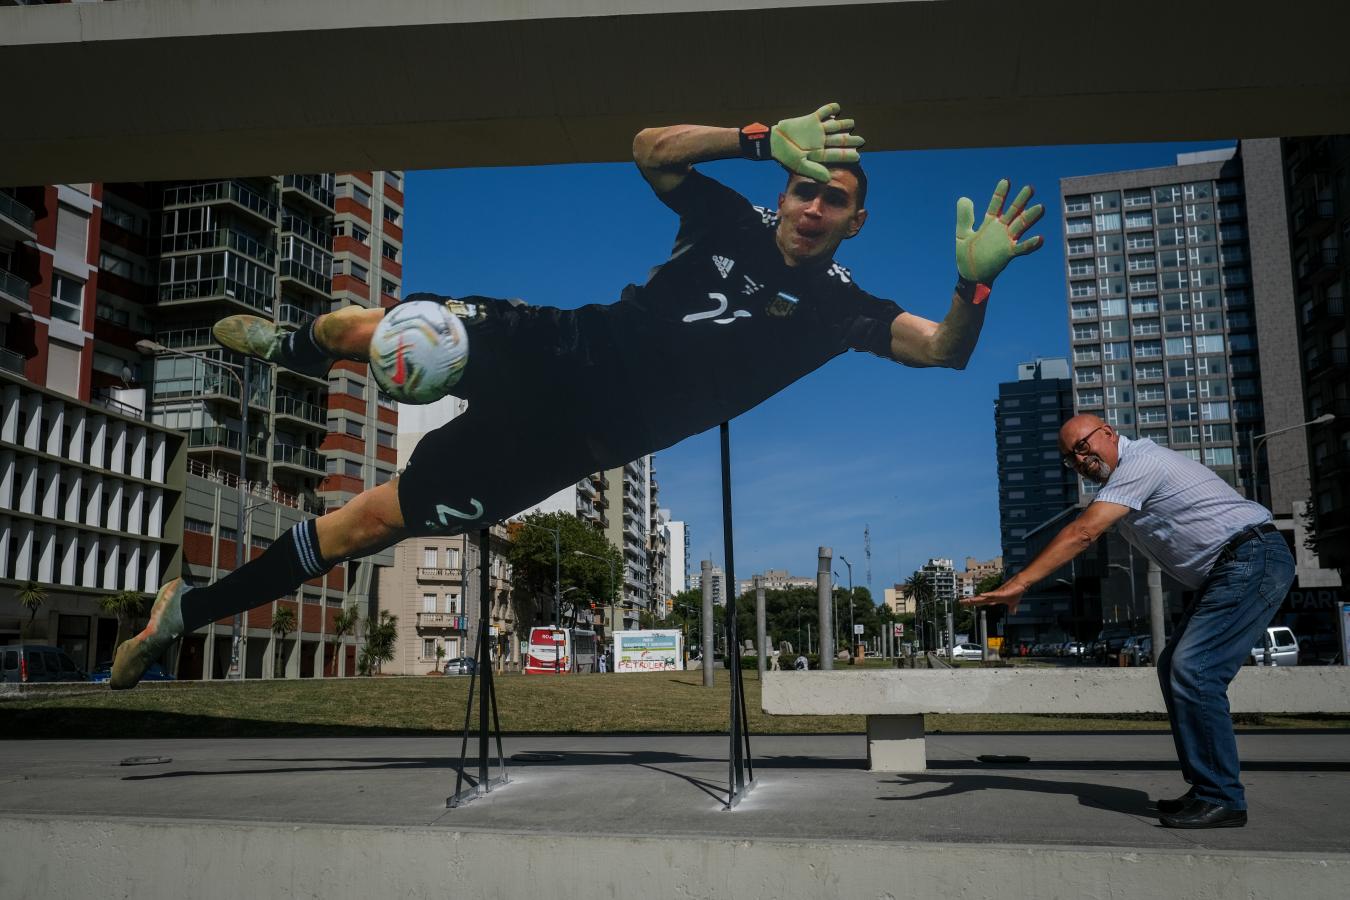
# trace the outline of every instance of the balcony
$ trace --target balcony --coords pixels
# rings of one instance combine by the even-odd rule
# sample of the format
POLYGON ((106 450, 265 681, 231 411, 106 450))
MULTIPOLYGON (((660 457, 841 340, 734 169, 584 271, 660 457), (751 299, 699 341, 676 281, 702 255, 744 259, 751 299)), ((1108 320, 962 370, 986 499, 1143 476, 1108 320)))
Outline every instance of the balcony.
POLYGON ((319 228, 306 219, 291 215, 282 215, 280 231, 284 234, 293 234, 326 251, 332 251, 333 237, 330 228, 319 228))
POLYGON ((1343 347, 1326 349, 1307 361, 1307 372, 1310 377, 1316 377, 1331 373, 1344 373, 1350 366, 1350 351, 1343 347))
POLYGON ((274 409, 276 415, 299 421, 305 424, 327 431, 326 411, 316 404, 304 401, 300 398, 279 391, 276 397, 274 409))
POLYGON ((269 197, 238 181, 230 180, 192 184, 166 188, 164 196, 164 205, 166 209, 189 206, 220 203, 229 203, 239 210, 247 212, 272 227, 276 224, 277 208, 275 192, 269 197))
POLYGON ((0 370, 7 371, 21 376, 25 376, 25 368, 26 358, 19 354, 11 350, 4 348, 0 348, 0 370))
POLYGON ((1293 209, 1292 220, 1295 237, 1317 237, 1333 229, 1335 205, 1331 198, 1318 199, 1314 196, 1307 196, 1293 209))
POLYGON ((0 236, 16 243, 36 239, 36 234, 34 229, 35 213, 9 193, 0 190, 0 236))
POLYGON ((1340 258, 1338 249, 1322 249, 1312 253, 1306 258, 1299 274, 1300 283, 1311 284, 1319 284, 1334 279, 1340 272, 1340 258))
POLYGON ((282 466, 302 471, 306 474, 325 474, 324 458, 316 451, 310 448, 295 445, 273 444, 273 462, 275 466, 282 466))
POLYGON ((580 495, 593 501, 598 496, 599 492, 590 478, 584 478, 576 484, 580 495))
POLYGON ((418 581, 443 583, 448 582, 461 582, 463 578, 463 567, 418 567, 416 576, 418 581))
POLYGON ((31 313, 31 304, 29 298, 29 283, 7 271, 0 269, 0 311, 31 313))
POLYGON ((275 264, 276 254, 274 249, 236 230, 227 228, 219 228, 211 231, 166 235, 161 236, 160 249, 162 254, 188 253, 212 250, 232 250, 250 258, 269 268, 275 264))
POLYGON ((174 349, 188 349, 214 347, 216 344, 210 327, 179 329, 155 333, 154 340, 163 346, 174 349))
POLYGON ((453 613, 437 612, 418 612, 416 626, 420 630, 451 630, 468 631, 468 616, 453 613))
MULTIPOLYGON (((220 450, 238 453, 242 442, 239 433, 220 426, 212 426, 190 429, 186 432, 188 436, 188 445, 190 449, 220 450)), ((248 442, 248 455, 260 459, 265 459, 265 443, 261 437, 255 437, 248 442)))
POLYGON ((316 318, 317 314, 309 311, 295 304, 282 303, 278 311, 278 324, 298 328, 306 327, 310 321, 316 318))
POLYGON ((161 283, 159 291, 159 299, 162 304, 184 304, 205 301, 228 301, 248 307, 248 312, 260 312, 270 318, 273 308, 273 295, 271 290, 261 290, 231 278, 220 277, 161 283))
POLYGON ((334 189, 334 178, 330 175, 300 174, 284 175, 282 181, 283 191, 290 191, 305 197, 324 210, 330 213, 334 211, 335 194, 334 189))
POLYGON ((592 473, 589 477, 592 482, 599 490, 604 491, 608 490, 610 483, 604 472, 592 473))
MULTIPOLYGON (((302 286, 325 300, 329 299, 331 293, 332 283, 331 276, 312 268, 298 260, 283 258, 280 262, 278 273, 283 283, 290 283, 297 286, 302 286)), ((331 273, 331 256, 328 260, 331 273)))

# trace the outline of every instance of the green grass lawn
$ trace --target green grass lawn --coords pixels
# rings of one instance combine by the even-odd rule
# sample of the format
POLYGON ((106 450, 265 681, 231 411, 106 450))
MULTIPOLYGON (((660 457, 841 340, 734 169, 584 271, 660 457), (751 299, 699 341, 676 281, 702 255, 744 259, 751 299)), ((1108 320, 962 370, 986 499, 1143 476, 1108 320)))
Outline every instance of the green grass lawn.
MULTIPOLYGON (((131 691, 115 693, 100 685, 0 699, 0 736, 11 739, 160 737, 165 738, 396 735, 456 734, 463 726, 469 678, 391 677, 324 680, 253 681, 240 684, 191 682, 143 685, 131 691)), ((714 733, 726 731, 729 708, 728 672, 718 671, 713 689, 702 688, 700 672, 552 677, 499 676, 496 683, 501 727, 505 733, 714 733)), ((1096 717, 1084 716, 970 715, 927 717, 929 732, 1126 730, 1155 730, 1167 727, 1161 716, 1096 717)), ((760 683, 755 671, 746 672, 745 688, 751 734, 862 733, 863 716, 767 716, 760 711, 760 683)), ((1249 723, 1265 727, 1350 727, 1350 718, 1263 716, 1249 723)))

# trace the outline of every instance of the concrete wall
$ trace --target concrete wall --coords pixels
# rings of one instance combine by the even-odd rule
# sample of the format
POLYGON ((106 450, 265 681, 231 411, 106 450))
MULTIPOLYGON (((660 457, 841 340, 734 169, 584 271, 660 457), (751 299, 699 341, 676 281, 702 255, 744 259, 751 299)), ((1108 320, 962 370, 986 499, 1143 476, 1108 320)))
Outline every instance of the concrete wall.
POLYGON ((249 896, 365 900, 380 897, 547 897, 562 900, 593 900, 597 897, 694 898, 872 897, 911 900, 1006 897, 1182 897, 1199 900, 1296 895, 1311 900, 1343 896, 1350 860, 1343 855, 1241 851, 1034 847, 950 843, 898 844, 878 841, 730 840, 726 838, 539 835, 462 831, 445 828, 88 820, 54 817, 0 817, 0 897, 117 897, 230 900, 249 896))
POLYGON ((6 109, 7 137, 0 145, 0 184, 22 184, 321 171, 527 164, 628 159, 632 137, 642 126, 690 121, 732 125, 808 112, 817 102, 842 101, 873 149, 952 147, 1334 133, 1350 130, 1350 68, 1316 36, 1350 32, 1350 9, 1313 0, 1223 5, 1136 0, 1124 15, 1116 5, 1047 0, 1010 4, 994 0, 527 0, 506 4, 485 0, 328 0, 319 8, 301 0, 122 0, 116 3, 27 6, 0 9, 0 81, 18 84, 40 74, 42 90, 15 93, 6 109), (326 102, 300 105, 296 97, 328 97, 326 102))

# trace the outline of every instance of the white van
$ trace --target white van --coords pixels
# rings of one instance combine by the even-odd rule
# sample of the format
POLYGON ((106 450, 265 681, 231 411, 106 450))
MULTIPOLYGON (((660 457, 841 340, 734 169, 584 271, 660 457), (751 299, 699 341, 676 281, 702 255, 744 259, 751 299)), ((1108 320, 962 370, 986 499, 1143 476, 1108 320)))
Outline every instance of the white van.
POLYGON ((1261 644, 1252 648, 1248 663, 1260 666, 1294 666, 1298 664, 1298 642, 1290 628, 1283 626, 1271 626, 1265 630, 1261 644))

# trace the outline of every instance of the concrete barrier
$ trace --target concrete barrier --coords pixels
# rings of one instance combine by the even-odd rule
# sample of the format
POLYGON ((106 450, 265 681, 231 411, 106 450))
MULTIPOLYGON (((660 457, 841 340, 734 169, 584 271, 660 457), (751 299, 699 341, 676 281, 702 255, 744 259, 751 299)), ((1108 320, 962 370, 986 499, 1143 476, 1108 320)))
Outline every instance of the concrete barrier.
POLYGON ((0 897, 134 897, 138 900, 237 900, 241 897, 321 898, 325 900, 449 896, 592 900, 596 897, 693 898, 875 897, 909 900, 1021 897, 1183 897, 1194 900, 1284 896, 1292 892, 1310 900, 1342 896, 1350 871, 1350 858, 1342 854, 1107 847, 1022 846, 947 842, 900 843, 860 840, 776 840, 664 835, 659 837, 470 831, 447 828, 268 823, 117 820, 0 816, 0 897))
MULTIPOLYGON (((883 670, 765 673, 762 692, 762 710, 773 715, 866 715, 869 764, 872 771, 917 772, 927 769, 923 715, 976 713, 1085 714, 1164 713, 1165 709, 1155 669, 1048 668, 1009 668, 934 670, 883 670)), ((1350 667, 1245 667, 1228 690, 1233 713, 1350 713, 1350 667)))

